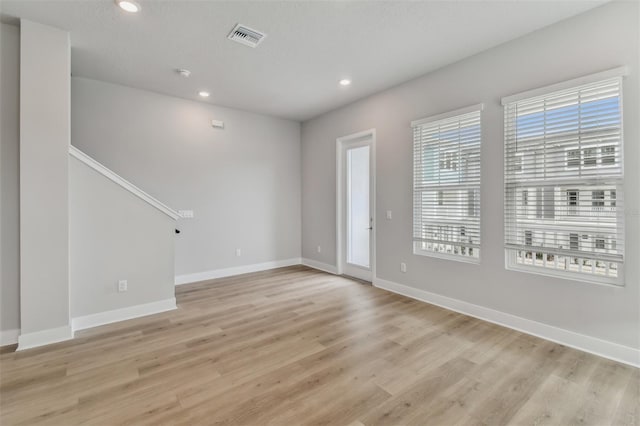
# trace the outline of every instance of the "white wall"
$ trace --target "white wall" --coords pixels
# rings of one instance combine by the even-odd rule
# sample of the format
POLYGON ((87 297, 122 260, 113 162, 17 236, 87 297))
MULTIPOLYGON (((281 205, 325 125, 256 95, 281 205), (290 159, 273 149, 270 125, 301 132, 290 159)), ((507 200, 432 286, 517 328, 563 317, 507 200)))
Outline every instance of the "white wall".
POLYGON ((98 81, 73 77, 72 82, 72 144, 142 189, 173 208, 195 210, 195 219, 179 220, 178 225, 182 232, 176 239, 176 274, 181 275, 300 257, 300 125, 294 122, 167 96, 98 81), (224 120, 225 129, 215 129, 210 126, 211 119, 224 120), (242 257, 236 257, 235 248, 242 248, 242 257))
POLYGON ((71 337, 69 312, 68 197, 68 149, 70 141, 70 53, 69 34, 61 30, 28 21, 21 20, 20 65, 20 274, 21 280, 20 299, 21 328, 20 345, 27 348, 32 340, 44 343, 71 337))
POLYGON ((2 338, 0 344, 4 343, 5 336, 10 341, 17 339, 17 331, 20 327, 19 319, 19 270, 20 266, 19 253, 19 110, 20 106, 19 91, 20 31, 18 26, 0 23, 0 171, 0 331, 2 338))
POLYGON ((306 258, 336 266, 335 215, 335 140, 339 137, 372 128, 377 130, 377 276, 386 280, 457 299, 633 348, 640 348, 640 219, 639 214, 640 196, 638 192, 640 148, 639 139, 639 5, 634 2, 615 2, 559 23, 459 62, 422 77, 303 123, 302 134, 303 199, 302 206, 302 256, 306 258), (626 287, 619 288, 551 278, 505 270, 503 243, 503 114, 500 102, 501 97, 615 67, 628 64, 631 73, 624 81, 626 200, 627 208, 626 287), (412 255, 412 140, 410 121, 482 102, 486 103, 483 115, 482 180, 482 262, 477 265, 412 255), (393 221, 384 220, 386 210, 393 210, 393 221), (400 273, 400 262, 407 262, 408 273, 400 273), (315 252, 318 245, 322 245, 322 253, 315 252))
POLYGON ((174 298, 174 240, 175 220, 75 158, 70 158, 69 171, 70 272, 71 302, 71 317, 76 318, 128 307, 162 301, 174 298), (118 280, 128 280, 128 292, 118 292, 118 280))

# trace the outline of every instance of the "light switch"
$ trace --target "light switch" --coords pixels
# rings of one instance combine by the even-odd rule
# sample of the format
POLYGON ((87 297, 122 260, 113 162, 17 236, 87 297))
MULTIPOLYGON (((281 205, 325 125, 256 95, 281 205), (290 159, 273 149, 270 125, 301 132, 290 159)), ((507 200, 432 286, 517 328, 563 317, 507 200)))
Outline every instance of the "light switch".
POLYGON ((194 218, 194 214, 193 210, 178 210, 178 214, 179 214, 181 218, 194 218))
POLYGON ((386 218, 387 220, 391 220, 392 218, 392 212, 391 210, 387 210, 386 213, 386 218))

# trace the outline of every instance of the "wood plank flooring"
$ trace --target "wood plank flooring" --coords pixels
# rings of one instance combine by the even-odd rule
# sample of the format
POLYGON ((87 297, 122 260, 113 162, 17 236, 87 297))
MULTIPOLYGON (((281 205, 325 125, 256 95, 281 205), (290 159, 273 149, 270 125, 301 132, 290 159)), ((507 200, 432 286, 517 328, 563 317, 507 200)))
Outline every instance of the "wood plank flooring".
POLYGON ((177 287, 178 310, 83 331, 72 341, 16 353, 4 348, 0 357, 0 421, 1 425, 150 424, 300 425, 305 424, 350 425, 538 425, 545 424, 640 425, 640 370, 359 283, 299 266, 177 287))

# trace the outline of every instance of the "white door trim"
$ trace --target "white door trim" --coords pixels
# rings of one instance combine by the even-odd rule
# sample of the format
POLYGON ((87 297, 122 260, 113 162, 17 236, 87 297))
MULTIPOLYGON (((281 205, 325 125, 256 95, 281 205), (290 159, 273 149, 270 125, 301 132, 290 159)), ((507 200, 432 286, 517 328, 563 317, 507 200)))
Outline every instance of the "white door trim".
POLYGON ((342 275, 344 270, 343 249, 343 196, 343 164, 344 160, 343 155, 343 147, 345 144, 361 138, 369 137, 371 140, 371 165, 370 169, 372 185, 370 189, 371 195, 371 210, 370 214, 373 219, 373 228, 370 241, 371 247, 371 259, 370 259, 372 278, 376 277, 376 234, 377 228, 376 209, 377 207, 376 198, 376 130, 374 128, 337 138, 336 143, 336 256, 337 274, 342 275))

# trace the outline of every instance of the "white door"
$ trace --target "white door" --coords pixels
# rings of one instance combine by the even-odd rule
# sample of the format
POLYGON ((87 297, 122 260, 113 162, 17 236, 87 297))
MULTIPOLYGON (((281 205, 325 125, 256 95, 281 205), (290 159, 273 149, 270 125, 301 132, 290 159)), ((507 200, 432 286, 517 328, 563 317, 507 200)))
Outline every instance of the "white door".
POLYGON ((374 252, 373 248, 374 230, 374 176, 373 169, 374 147, 374 134, 371 130, 359 134, 338 139, 338 143, 340 162, 338 170, 341 200, 338 213, 340 230, 339 234, 340 272, 344 274, 371 282, 373 276, 374 252))

